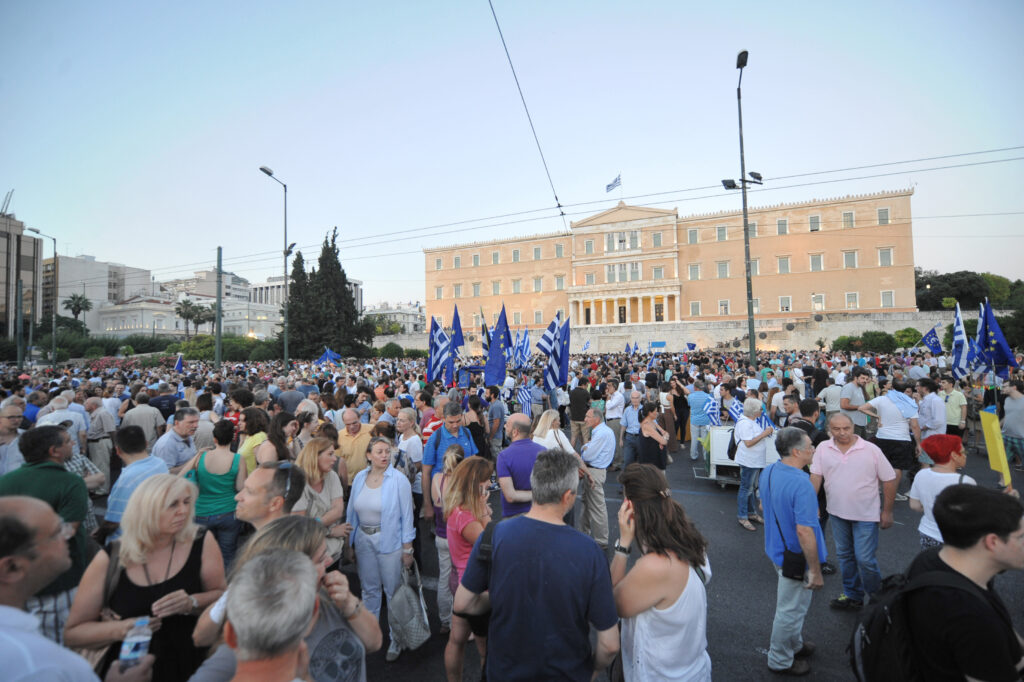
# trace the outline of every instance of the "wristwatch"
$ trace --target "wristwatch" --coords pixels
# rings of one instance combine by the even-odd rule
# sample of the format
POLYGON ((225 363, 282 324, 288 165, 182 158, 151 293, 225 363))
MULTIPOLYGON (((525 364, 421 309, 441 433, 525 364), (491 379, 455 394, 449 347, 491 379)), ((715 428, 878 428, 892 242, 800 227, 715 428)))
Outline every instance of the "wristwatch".
POLYGON ((403 549, 403 553, 409 555, 415 554, 414 553, 414 549, 412 548, 406 548, 408 549, 403 549))
POLYGON ((615 551, 624 555, 627 556, 630 554, 630 547, 625 547, 620 544, 619 540, 616 540, 614 546, 615 551))
POLYGON ((191 605, 191 612, 195 612, 199 609, 199 605, 198 601, 194 595, 187 595, 190 601, 191 605))

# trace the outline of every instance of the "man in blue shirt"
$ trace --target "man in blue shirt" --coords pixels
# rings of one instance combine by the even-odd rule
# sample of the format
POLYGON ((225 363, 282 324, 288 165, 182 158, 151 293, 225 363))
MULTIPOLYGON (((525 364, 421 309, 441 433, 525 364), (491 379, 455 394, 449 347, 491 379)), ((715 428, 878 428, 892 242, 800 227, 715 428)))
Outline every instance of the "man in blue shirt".
POLYGON ((766 468, 760 476, 761 493, 765 522, 765 551, 775 565, 778 574, 777 603, 768 656, 768 667, 772 672, 796 675, 808 674, 810 667, 806 659, 816 648, 802 637, 802 626, 814 592, 823 586, 821 564, 826 558, 824 538, 818 520, 818 503, 814 488, 803 468, 811 464, 815 449, 807 432, 795 427, 785 427, 777 433, 775 445, 782 459, 766 468), (806 566, 803 580, 782 576, 784 550, 802 553, 806 566))
POLYGON ((641 393, 637 390, 633 390, 630 394, 630 404, 623 409, 620 425, 620 444, 623 455, 623 468, 635 462, 639 451, 640 427, 639 413, 641 406, 641 393))
POLYGON ((127 502, 134 490, 146 479, 154 475, 168 473, 168 467, 162 459, 148 454, 146 434, 140 426, 126 426, 116 433, 116 445, 117 453, 124 465, 120 475, 110 491, 104 522, 100 529, 101 536, 105 536, 110 540, 117 539, 121 534, 120 525, 127 502))
POLYGON ((704 391, 705 385, 703 381, 696 381, 693 385, 693 390, 687 397, 687 401, 690 407, 690 412, 691 460, 696 460, 699 456, 698 447, 702 447, 698 441, 707 434, 710 424, 710 419, 705 411, 706 403, 713 398, 704 391))
POLYGON ((424 518, 433 519, 433 504, 431 488, 433 470, 443 464, 443 457, 445 452, 450 445, 457 444, 463 448, 465 458, 479 454, 469 429, 462 425, 462 418, 463 410, 457 402, 448 402, 443 409, 443 427, 439 428, 432 434, 423 448, 422 475, 424 500, 423 513, 424 518))
POLYGON ((590 480, 582 480, 580 488, 583 492, 583 508, 579 526, 580 531, 591 536, 604 550, 608 546, 608 515, 604 492, 604 485, 608 468, 612 465, 616 448, 616 438, 611 428, 605 423, 602 411, 592 407, 587 413, 584 422, 591 431, 591 438, 582 448, 582 458, 587 468, 590 480))

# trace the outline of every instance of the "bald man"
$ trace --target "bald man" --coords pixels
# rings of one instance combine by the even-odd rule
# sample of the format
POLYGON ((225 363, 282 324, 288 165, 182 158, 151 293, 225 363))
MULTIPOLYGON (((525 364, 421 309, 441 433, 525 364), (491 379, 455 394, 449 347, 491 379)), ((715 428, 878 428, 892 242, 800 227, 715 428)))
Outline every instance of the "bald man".
POLYGON ((499 453, 496 466, 496 473, 502 493, 502 517, 507 518, 528 512, 532 505, 532 498, 530 478, 534 463, 539 453, 545 450, 543 446, 532 441, 531 436, 531 420, 525 414, 516 413, 509 416, 506 422, 505 431, 511 444, 499 453))

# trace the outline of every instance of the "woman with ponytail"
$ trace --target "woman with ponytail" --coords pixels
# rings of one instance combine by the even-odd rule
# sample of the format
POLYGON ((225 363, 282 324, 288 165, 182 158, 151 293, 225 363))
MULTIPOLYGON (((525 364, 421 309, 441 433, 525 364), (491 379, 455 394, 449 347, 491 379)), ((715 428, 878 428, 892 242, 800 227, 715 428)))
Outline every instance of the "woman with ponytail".
POLYGON ((711 577, 706 555, 707 542, 687 516, 682 506, 673 499, 664 474, 653 465, 635 463, 626 467, 619 479, 624 499, 618 513, 620 535, 610 569, 617 611, 622 620, 621 653, 625 681, 711 680, 711 662, 706 650, 707 599, 704 584, 711 577), (627 574, 627 558, 635 543, 641 556, 627 574))

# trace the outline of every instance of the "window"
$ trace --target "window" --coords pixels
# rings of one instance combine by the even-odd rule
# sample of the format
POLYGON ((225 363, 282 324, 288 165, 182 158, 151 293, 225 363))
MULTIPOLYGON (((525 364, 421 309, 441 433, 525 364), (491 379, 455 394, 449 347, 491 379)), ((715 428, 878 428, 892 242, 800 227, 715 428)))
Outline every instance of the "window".
POLYGON ((618 273, 618 282, 627 282, 627 267, 625 263, 619 263, 617 267, 618 273))
POLYGON ((459 256, 455 256, 453 262, 453 267, 458 270, 461 266, 461 257, 459 256))
POLYGON ((847 292, 846 295, 846 309, 855 309, 859 308, 859 294, 856 292, 847 292))
POLYGON ((630 263, 630 281, 639 281, 641 278, 641 274, 640 265, 638 262, 630 263))
POLYGON ((815 272, 822 271, 823 267, 823 254, 811 254, 810 257, 810 271, 815 272))
POLYGON ((435 300, 441 300, 443 297, 443 287, 435 287, 435 300))
POLYGON ((754 238, 758 236, 757 227, 758 229, 758 223, 755 221, 748 221, 747 224, 750 238, 754 238))
POLYGON ((854 227, 854 213, 851 211, 847 212, 843 212, 842 217, 843 229, 849 229, 854 227))
POLYGON ((472 263, 473 267, 479 267, 480 265, 480 258, 479 254, 474 254, 472 257, 472 263))
POLYGON ((788 219, 777 219, 777 235, 784 235, 788 234, 788 219))
POLYGON ((534 324, 539 325, 543 325, 543 312, 540 310, 536 310, 534 313, 534 324))
POLYGON ((810 216, 809 221, 809 232, 815 232, 820 231, 820 216, 810 216))
POLYGON ((512 279, 513 294, 517 294, 521 293, 521 280, 517 279, 513 280, 512 279))
POLYGON ((499 251, 496 251, 492 252, 492 264, 496 265, 499 264, 500 260, 500 253, 499 251))
POLYGON ((890 308, 894 307, 894 291, 890 290, 886 291, 881 291, 881 307, 886 308, 890 308))
POLYGON ((584 254, 590 255, 594 253, 594 240, 585 240, 584 245, 584 254))
POLYGON ((639 231, 631 231, 629 234, 629 249, 635 249, 639 248, 639 231))
POLYGON ((533 258, 535 261, 541 259, 541 247, 534 247, 533 250, 533 258))
POLYGON ((616 269, 615 265, 607 265, 606 268, 606 283, 614 283, 616 280, 616 269))
POLYGON ((845 269, 853 269, 857 268, 857 251, 847 251, 843 253, 843 261, 845 269))
POLYGON ((751 299, 752 306, 752 310, 754 314, 760 314, 759 298, 751 299))
POLYGON ((555 244, 555 258, 564 258, 564 245, 560 244, 555 244))
POLYGON ((606 236, 606 252, 613 252, 615 249, 615 233, 608 233, 606 236))
POLYGON ((455 284, 453 287, 453 294, 454 298, 460 298, 461 296, 461 292, 462 288, 461 284, 455 284))
POLYGON ((687 243, 692 245, 698 243, 698 229, 688 229, 688 238, 687 243))
POLYGON ((688 280, 695 281, 700 279, 700 264, 689 264, 688 269, 688 280))
POLYGON ((513 324, 516 325, 521 325, 521 313, 519 312, 513 312, 513 324))
POLYGON ((892 266, 893 260, 893 252, 892 248, 880 248, 878 251, 878 262, 880 267, 888 267, 892 266))
POLYGON ((729 315, 729 300, 718 300, 719 315, 729 315))
POLYGON ((472 285, 473 297, 480 297, 481 287, 480 283, 473 283, 472 285))
POLYGON ((435 261, 435 270, 439 270, 438 271, 442 269, 442 259, 440 258, 436 258, 435 261))
POLYGON ((518 249, 514 249, 512 253, 512 263, 516 263, 520 262, 520 250, 518 249))
POLYGON ((500 295, 501 287, 500 288, 500 283, 499 281, 496 281, 492 282, 492 295, 500 295))
POLYGON ((790 296, 779 296, 779 312, 791 312, 792 309, 791 298, 790 296))
POLYGON ((659 280, 663 279, 663 274, 664 268, 660 266, 652 267, 652 279, 659 280))
POLYGON ((701 302, 697 301, 691 301, 690 304, 690 316, 701 316, 701 302))
POLYGON ((790 257, 786 256, 782 257, 777 257, 777 264, 778 274, 790 274, 790 257))
POLYGON ((716 262, 717 273, 717 277, 720 279, 729 278, 729 264, 728 260, 723 262, 716 262))
POLYGON ((820 311, 824 310, 825 304, 825 298, 824 294, 812 294, 811 299, 812 310, 816 311, 820 311))
POLYGON ((585 274, 585 285, 595 285, 595 274, 591 272, 585 274))
POLYGON ((564 290, 564 276, 555 276, 555 289, 559 291, 564 290))
POLYGON ((877 219, 878 225, 888 225, 890 221, 889 216, 889 208, 879 208, 877 211, 877 219))
POLYGON ((534 277, 533 280, 533 292, 542 292, 542 277, 534 277))
POLYGON ((759 259, 753 259, 750 263, 750 271, 752 276, 759 276, 759 259))
POLYGON ((727 226, 716 226, 716 240, 720 242, 727 240, 727 226))
POLYGON ((652 234, 652 243, 653 247, 662 247, 662 232, 656 232, 652 234))

